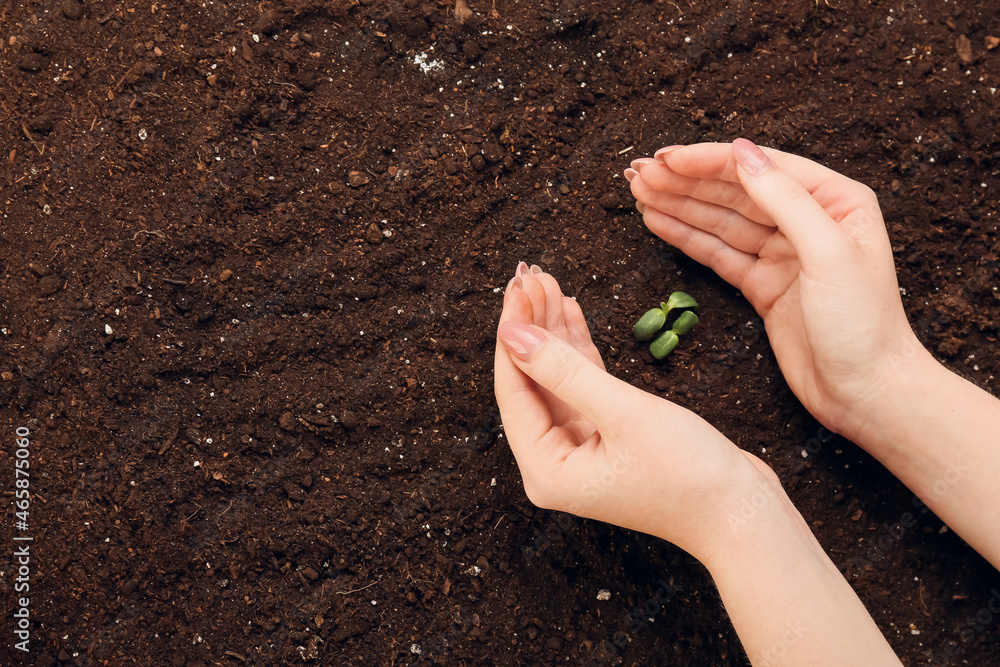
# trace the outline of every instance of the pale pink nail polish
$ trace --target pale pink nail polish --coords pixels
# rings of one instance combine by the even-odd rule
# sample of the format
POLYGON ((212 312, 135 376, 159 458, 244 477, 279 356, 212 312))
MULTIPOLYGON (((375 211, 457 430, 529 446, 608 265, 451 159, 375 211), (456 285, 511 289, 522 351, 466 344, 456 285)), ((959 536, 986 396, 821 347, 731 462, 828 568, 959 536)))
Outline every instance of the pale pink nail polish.
POLYGON ((654 158, 660 158, 665 155, 678 149, 684 147, 683 145, 673 145, 665 147, 658 150, 654 153, 654 158))
POLYGON ((531 265, 530 269, 531 273, 535 274, 539 274, 543 273, 543 270, 537 265, 531 265))
POLYGON ((635 170, 631 168, 627 168, 624 172, 624 177, 628 180, 631 184, 632 180, 640 173, 635 170))
POLYGON ((734 158, 742 169, 747 173, 754 176, 759 175, 766 171, 773 164, 763 151, 752 142, 746 139, 738 138, 732 144, 731 148, 734 158))
POLYGON ((498 338, 507 350, 524 361, 530 361, 544 342, 544 337, 528 324, 516 320, 512 320, 500 325, 498 329, 498 338))
POLYGON ((505 288, 504 293, 505 298, 510 292, 515 283, 515 281, 519 281, 521 279, 514 277, 508 282, 505 288))
POLYGON ((641 201, 636 203, 636 209, 641 213, 639 214, 644 214, 644 205, 641 201))
POLYGON ((528 265, 523 261, 518 264, 515 272, 515 276, 519 277, 526 271, 528 270, 528 265))

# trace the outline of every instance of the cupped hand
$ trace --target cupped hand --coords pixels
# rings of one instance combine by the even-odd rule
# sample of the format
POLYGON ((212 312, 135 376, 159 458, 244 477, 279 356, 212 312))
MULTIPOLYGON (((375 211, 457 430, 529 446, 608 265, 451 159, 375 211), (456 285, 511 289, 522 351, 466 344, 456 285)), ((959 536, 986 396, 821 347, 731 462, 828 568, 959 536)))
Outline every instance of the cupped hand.
POLYGON ((760 489, 761 484, 778 484, 772 472, 759 459, 740 450, 712 426, 688 410, 640 390, 608 374, 593 343, 583 314, 576 301, 563 295, 555 278, 522 262, 505 293, 495 358, 495 390, 506 434, 518 464, 529 500, 540 507, 563 511, 656 535, 672 542, 702 560, 721 544, 720 535, 739 502, 760 489))
POLYGON ((805 158, 770 149, 762 150, 743 138, 731 144, 701 144, 663 149, 652 159, 638 159, 626 173, 647 226, 658 236, 711 269, 742 292, 764 320, 768 336, 787 383, 810 412, 829 429, 852 437, 877 409, 879 393, 886 391, 900 362, 921 348, 907 321, 900 298, 889 240, 875 194, 867 187, 805 158))

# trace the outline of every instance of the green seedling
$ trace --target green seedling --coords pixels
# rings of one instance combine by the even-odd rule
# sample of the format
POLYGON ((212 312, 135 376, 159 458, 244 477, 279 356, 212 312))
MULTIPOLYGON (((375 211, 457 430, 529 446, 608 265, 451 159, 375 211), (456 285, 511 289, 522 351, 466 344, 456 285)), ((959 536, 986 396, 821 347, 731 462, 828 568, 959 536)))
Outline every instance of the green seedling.
POLYGON ((696 300, 684 292, 673 292, 666 302, 661 302, 661 306, 646 312, 634 327, 634 334, 637 339, 643 341, 655 338, 650 345, 650 350, 655 359, 663 359, 676 348, 679 342, 679 336, 689 332, 699 321, 698 316, 689 310, 685 310, 675 321, 672 328, 656 337, 664 326, 672 310, 698 308, 696 300))
POLYGON ((676 348, 680 340, 677 333, 672 329, 662 334, 651 343, 650 347, 650 351, 654 358, 661 360, 676 348))
POLYGON ((672 330, 679 335, 687 334, 699 321, 698 315, 691 311, 686 311, 680 315, 674 323, 672 330))
POLYGON ((694 298, 683 292, 673 292, 668 299, 667 304, 661 304, 669 315, 670 310, 689 308, 697 308, 698 304, 694 298))
POLYGON ((634 335, 638 340, 643 341, 651 339, 664 326, 667 316, 662 308, 656 308, 649 311, 643 315, 634 327, 634 335))

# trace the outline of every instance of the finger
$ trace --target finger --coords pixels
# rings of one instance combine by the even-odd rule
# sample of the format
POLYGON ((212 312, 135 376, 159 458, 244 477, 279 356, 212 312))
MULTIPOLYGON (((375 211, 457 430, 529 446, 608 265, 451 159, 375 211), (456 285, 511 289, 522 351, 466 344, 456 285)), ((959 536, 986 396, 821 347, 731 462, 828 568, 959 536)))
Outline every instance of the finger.
POLYGON ((647 394, 610 375, 599 368, 569 343, 536 326, 531 326, 515 321, 509 321, 500 326, 497 337, 510 354, 514 364, 539 385, 589 419, 606 438, 620 433, 628 416, 644 409, 647 394))
POLYGON ((554 277, 547 273, 543 272, 541 268, 533 264, 530 269, 544 291, 545 297, 545 317, 543 326, 560 337, 568 340, 568 335, 565 331, 562 302, 563 296, 558 283, 554 277))
POLYGON ((603 370, 605 366, 599 352, 594 344, 586 321, 580 305, 573 299, 569 297, 563 297, 562 302, 564 319, 570 343, 596 365, 603 370))
MULTIPOLYGON (((757 254, 766 241, 775 231, 774 226, 766 226, 749 219, 733 208, 710 203, 684 195, 663 192, 652 188, 648 185, 644 176, 640 175, 632 181, 632 191, 639 200, 661 212, 675 217, 690 225, 717 236, 734 248, 752 254, 757 254)), ((643 173, 653 172, 654 168, 646 168, 643 173)))
POLYGON ((739 289, 743 289, 746 277, 753 268, 758 258, 731 246, 718 237, 688 224, 673 216, 664 213, 650 207, 645 210, 644 219, 647 226, 653 233, 677 248, 696 261, 712 269, 722 278, 739 289))
MULTIPOLYGON (((681 147, 659 156, 659 160, 679 174, 702 179, 719 179, 733 183, 738 183, 737 164, 732 154, 731 143, 701 143, 681 147)), ((804 188, 812 192, 828 186, 831 182, 835 182, 840 186, 847 184, 858 186, 856 182, 837 172, 806 158, 774 149, 762 147, 763 151, 771 161, 783 170, 794 175, 804 188)))
MULTIPOLYGON (((748 219, 763 225, 773 226, 773 222, 762 212, 747 194, 741 184, 715 178, 699 178, 681 174, 659 162, 653 163, 639 163, 633 171, 641 176, 641 181, 649 190, 688 196, 698 200, 736 211, 748 219)), ((632 178, 632 190, 634 195, 643 202, 652 204, 662 210, 666 210, 661 206, 656 205, 649 196, 641 196, 636 190, 636 180, 632 178)))
POLYGON ((516 319, 528 323, 533 322, 533 310, 530 301, 520 288, 523 280, 515 276, 508 285, 505 291, 502 311, 500 317, 500 324, 511 319, 516 319))
POLYGON ((545 298, 544 291, 534 276, 532 276, 530 270, 521 276, 520 288, 527 297, 532 308, 532 317, 528 322, 539 326, 544 326, 545 316, 545 298))
MULTIPOLYGON (((495 394, 507 436, 511 443, 534 442, 543 436, 552 426, 550 411, 533 380, 517 368, 506 349, 497 339, 495 352, 494 375, 495 394)), ((512 321, 531 323, 531 305, 527 296, 521 289, 511 289, 506 297, 500 320, 501 324, 512 321)))
POLYGON ((731 146, 732 153, 739 166, 737 174, 747 192, 789 240, 802 260, 802 269, 807 275, 816 262, 826 259, 832 251, 841 247, 845 237, 843 232, 808 190, 798 181, 772 162, 769 157, 750 141, 738 138, 731 146))

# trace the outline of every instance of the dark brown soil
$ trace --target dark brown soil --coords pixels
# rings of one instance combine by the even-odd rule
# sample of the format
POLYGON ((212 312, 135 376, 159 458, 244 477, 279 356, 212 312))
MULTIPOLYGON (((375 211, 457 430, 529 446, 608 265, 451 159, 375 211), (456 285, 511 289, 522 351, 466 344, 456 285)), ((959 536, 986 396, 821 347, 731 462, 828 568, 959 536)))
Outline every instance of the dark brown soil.
MULTIPOLYGON (((707 575, 693 559, 654 538, 530 507, 498 423, 491 378, 494 329, 504 286, 519 259, 542 264, 580 300, 612 373, 698 411, 739 444, 768 461, 907 665, 1000 664, 1000 617, 986 609, 1000 576, 860 449, 822 431, 785 386, 756 316, 735 290, 647 233, 632 206, 622 168, 663 145, 744 137, 813 158, 872 186, 879 193, 891 232, 905 303, 921 339, 955 370, 996 392, 997 326, 1000 50, 985 48, 1000 26, 995 0, 946 4, 844 0, 707 3, 468 0, 474 16, 456 21, 453 1, 299 0, 165 3, 107 0, 23 1, 0 7, 0 327, 0 415, 6 498, 14 499, 15 427, 30 428, 30 519, 31 553, 29 654, 13 649, 14 559, 2 558, 4 629, 0 663, 51 665, 741 665, 746 658, 707 575), (666 364, 656 365, 629 333, 636 316, 678 288, 702 301, 702 324, 666 364)), ((1 539, 11 549, 13 518, 7 516, 1 539)))

